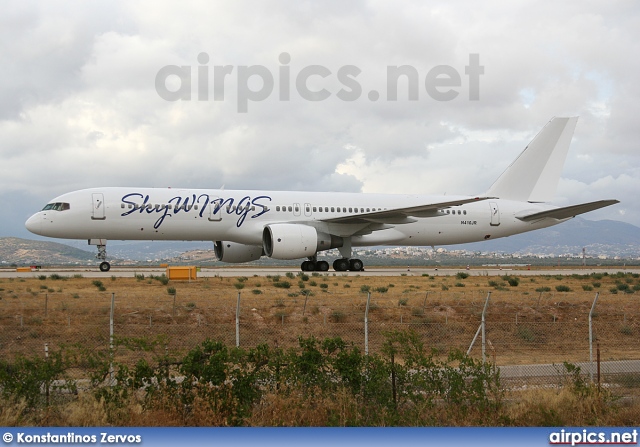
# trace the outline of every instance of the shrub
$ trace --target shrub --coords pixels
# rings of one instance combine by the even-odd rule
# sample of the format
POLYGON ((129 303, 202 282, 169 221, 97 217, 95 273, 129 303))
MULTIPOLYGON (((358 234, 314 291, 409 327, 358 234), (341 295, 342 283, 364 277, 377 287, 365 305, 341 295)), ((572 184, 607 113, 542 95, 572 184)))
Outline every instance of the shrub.
POLYGON ((469 274, 465 272, 458 272, 456 275, 457 278, 460 279, 465 279, 469 277, 469 274))
POLYGON ((176 288, 174 287, 168 287, 167 290, 168 294, 171 295, 175 295, 176 293, 176 288))
POLYGON ((564 285, 559 285, 555 287, 556 291, 561 292, 570 292, 571 290, 568 286, 564 285))
POLYGON ((291 283, 287 281, 277 281, 279 282, 274 282, 274 287, 279 288, 288 289, 291 287, 291 283))
POLYGON ((522 325, 518 325, 516 331, 517 336, 523 340, 527 342, 534 342, 536 341, 536 337, 535 333, 533 329, 527 326, 522 325))
POLYGON ((519 285, 519 279, 516 277, 511 277, 511 276, 507 278, 506 277, 507 281, 511 287, 515 287, 519 285))

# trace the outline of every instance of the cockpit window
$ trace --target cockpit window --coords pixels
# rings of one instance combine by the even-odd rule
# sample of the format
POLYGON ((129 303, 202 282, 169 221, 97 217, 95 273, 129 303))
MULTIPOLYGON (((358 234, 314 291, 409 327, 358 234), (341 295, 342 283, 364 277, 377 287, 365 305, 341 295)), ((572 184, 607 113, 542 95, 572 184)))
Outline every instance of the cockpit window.
POLYGON ((70 203, 57 202, 55 203, 50 203, 46 205, 43 209, 43 211, 52 210, 58 211, 62 211, 69 210, 70 208, 70 203))

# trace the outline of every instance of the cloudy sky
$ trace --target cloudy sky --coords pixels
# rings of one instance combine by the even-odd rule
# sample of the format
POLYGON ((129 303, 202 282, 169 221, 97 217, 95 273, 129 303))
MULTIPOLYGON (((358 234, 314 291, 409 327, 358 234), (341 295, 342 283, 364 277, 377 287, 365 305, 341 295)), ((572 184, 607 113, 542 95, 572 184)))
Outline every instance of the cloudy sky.
POLYGON ((198 187, 203 188, 311 190, 448 194, 482 194, 552 116, 580 116, 554 204, 564 205, 612 197, 623 203, 585 216, 591 219, 617 219, 640 226, 640 81, 640 4, 636 1, 402 1, 184 1, 178 3, 149 1, 4 2, 0 28, 0 236, 34 237, 23 228, 24 221, 55 196, 72 190, 98 186, 198 187), (409 75, 394 81, 388 75, 396 66, 409 75))

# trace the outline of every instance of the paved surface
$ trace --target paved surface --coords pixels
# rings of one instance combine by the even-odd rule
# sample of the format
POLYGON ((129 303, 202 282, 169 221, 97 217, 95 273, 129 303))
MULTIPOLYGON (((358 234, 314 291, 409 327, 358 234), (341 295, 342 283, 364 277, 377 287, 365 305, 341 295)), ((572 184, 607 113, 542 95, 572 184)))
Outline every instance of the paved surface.
MULTIPOLYGON (((335 272, 331 270, 323 274, 346 276, 421 276, 425 274, 433 276, 452 276, 463 270, 471 276, 501 276, 507 274, 524 276, 585 274, 606 272, 613 274, 621 271, 640 274, 640 267, 594 268, 555 268, 551 267, 542 269, 512 268, 481 268, 461 269, 422 267, 401 268, 397 267, 371 267, 362 272, 335 272)), ((67 276, 80 274, 84 277, 132 277, 136 274, 155 275, 160 275, 166 272, 165 268, 130 267, 114 267, 108 272, 100 272, 97 265, 85 267, 45 269, 31 272, 18 272, 14 269, 0 269, 0 278, 25 278, 56 274, 67 276)), ((300 272, 296 266, 282 267, 263 267, 249 266, 247 267, 233 267, 203 268, 198 273, 198 277, 219 277, 283 275, 288 272, 300 272)))
MULTIPOLYGON (((533 364, 529 365, 525 365, 503 366, 499 367, 501 377, 510 379, 540 377, 561 376, 564 372, 563 364, 533 364)), ((600 369, 602 375, 615 374, 628 374, 640 372, 640 360, 628 360, 626 361, 613 361, 601 362, 600 369)), ((575 363, 574 365, 580 367, 581 373, 586 374, 593 374, 594 378, 597 374, 597 365, 595 361, 592 363, 587 362, 575 363)))

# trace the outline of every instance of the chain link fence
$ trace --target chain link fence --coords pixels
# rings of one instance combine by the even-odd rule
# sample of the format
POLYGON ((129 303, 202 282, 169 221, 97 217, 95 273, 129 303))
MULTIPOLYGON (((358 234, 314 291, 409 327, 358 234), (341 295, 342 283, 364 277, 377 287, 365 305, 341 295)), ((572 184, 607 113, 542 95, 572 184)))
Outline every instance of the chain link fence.
POLYGON ((445 354, 452 349, 462 350, 477 358, 483 357, 500 367, 503 382, 515 386, 530 383, 555 383, 563 372, 563 362, 576 364, 593 380, 631 392, 640 387, 640 318, 633 294, 602 297, 594 307, 595 293, 565 294, 543 293, 533 295, 508 292, 493 292, 481 321, 488 292, 466 293, 415 292, 366 294, 357 292, 325 293, 317 291, 312 294, 283 292, 275 297, 266 298, 253 291, 239 291, 236 295, 212 290, 158 295, 150 299, 139 292, 123 293, 95 292, 82 294, 38 293, 15 295, 0 301, 0 355, 7 361, 19 354, 31 355, 75 345, 91 350, 108 352, 113 339, 137 339, 156 340, 156 353, 141 353, 123 349, 116 349, 114 361, 133 364, 142 355, 168 355, 178 357, 206 339, 218 340, 230 346, 253 347, 261 344, 288 349, 298 347, 298 337, 340 337, 368 353, 380 353, 387 332, 414 330, 428 349, 445 354))

